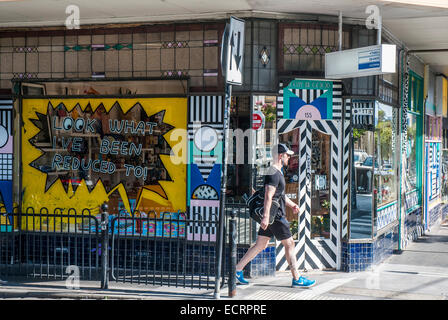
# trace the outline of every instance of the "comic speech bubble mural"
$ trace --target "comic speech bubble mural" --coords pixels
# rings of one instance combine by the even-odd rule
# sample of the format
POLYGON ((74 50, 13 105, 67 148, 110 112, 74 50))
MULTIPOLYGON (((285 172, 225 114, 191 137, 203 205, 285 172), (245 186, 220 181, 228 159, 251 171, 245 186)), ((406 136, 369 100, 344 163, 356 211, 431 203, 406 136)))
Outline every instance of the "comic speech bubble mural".
POLYGON ((187 117, 187 98, 145 98, 139 99, 23 99, 23 138, 22 143, 23 165, 24 207, 71 208, 96 208, 109 199, 112 194, 118 192, 127 210, 131 211, 129 199, 135 199, 137 210, 156 210, 161 207, 167 210, 186 210, 186 161, 173 162, 169 159, 174 145, 181 143, 175 135, 171 135, 174 129, 186 129, 187 117))

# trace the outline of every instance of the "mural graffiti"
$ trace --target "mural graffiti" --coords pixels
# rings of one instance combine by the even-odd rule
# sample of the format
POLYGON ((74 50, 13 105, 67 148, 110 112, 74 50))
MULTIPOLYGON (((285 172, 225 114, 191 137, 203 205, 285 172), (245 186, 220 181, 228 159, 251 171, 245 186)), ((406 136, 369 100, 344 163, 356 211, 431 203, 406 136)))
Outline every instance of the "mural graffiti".
POLYGON ((47 207, 50 212, 55 208, 88 208, 95 212, 102 203, 108 202, 110 213, 115 214, 125 211, 130 214, 139 215, 154 211, 160 218, 161 214, 186 212, 186 181, 187 175, 186 152, 179 154, 183 159, 174 163, 170 158, 174 146, 180 144, 186 150, 186 141, 179 141, 179 137, 172 134, 173 129, 187 129, 187 98, 144 98, 142 99, 23 99, 23 164, 24 207, 47 207))
POLYGON ((12 100, 11 104, 1 105, 0 110, 0 194, 3 205, 1 213, 4 214, 0 222, 2 230, 1 231, 5 231, 10 230, 14 224, 12 215, 13 211, 13 196, 12 192, 13 188, 13 148, 12 109, 12 100))

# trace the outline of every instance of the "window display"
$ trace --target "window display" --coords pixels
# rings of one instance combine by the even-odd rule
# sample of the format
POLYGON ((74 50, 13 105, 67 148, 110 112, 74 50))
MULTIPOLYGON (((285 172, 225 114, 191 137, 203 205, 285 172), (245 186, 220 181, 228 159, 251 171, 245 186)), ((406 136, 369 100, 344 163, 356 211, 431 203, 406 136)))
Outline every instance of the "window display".
POLYGON ((375 112, 375 126, 374 145, 375 149, 374 168, 374 206, 374 219, 377 230, 381 229, 396 219, 397 213, 395 209, 398 194, 397 190, 398 184, 397 172, 398 165, 396 145, 396 126, 398 118, 398 112, 390 106, 384 104, 378 103, 375 112))
POLYGON ((331 156, 330 145, 331 140, 330 136, 313 129, 312 134, 311 165, 311 238, 315 238, 319 237, 326 238, 330 238, 330 186, 327 182, 330 177, 330 160, 331 156))

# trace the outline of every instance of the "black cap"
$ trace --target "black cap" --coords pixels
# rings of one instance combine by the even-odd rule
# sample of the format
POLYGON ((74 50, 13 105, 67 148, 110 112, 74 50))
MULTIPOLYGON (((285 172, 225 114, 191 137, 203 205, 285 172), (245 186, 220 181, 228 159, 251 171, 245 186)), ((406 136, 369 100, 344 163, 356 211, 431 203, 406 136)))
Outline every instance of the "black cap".
POLYGON ((279 145, 274 146, 272 151, 275 153, 279 154, 286 153, 289 155, 294 155, 294 152, 288 148, 285 144, 277 144, 279 145))

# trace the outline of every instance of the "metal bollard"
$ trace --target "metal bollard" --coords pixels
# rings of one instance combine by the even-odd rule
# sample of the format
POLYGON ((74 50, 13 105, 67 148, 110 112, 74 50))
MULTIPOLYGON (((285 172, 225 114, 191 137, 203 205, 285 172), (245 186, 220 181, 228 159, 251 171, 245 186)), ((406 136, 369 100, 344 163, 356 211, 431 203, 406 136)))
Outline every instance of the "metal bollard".
POLYGON ((108 212, 108 206, 105 202, 101 207, 101 240, 102 238, 101 245, 101 264, 102 268, 101 277, 101 289, 108 289, 109 279, 108 254, 108 246, 109 238, 108 231, 109 233, 108 226, 109 215, 108 212))
POLYGON ((236 294, 236 271, 237 255, 236 236, 237 238, 236 227, 236 221, 233 209, 231 215, 229 222, 229 233, 230 255, 229 282, 228 287, 229 297, 234 297, 236 294))

